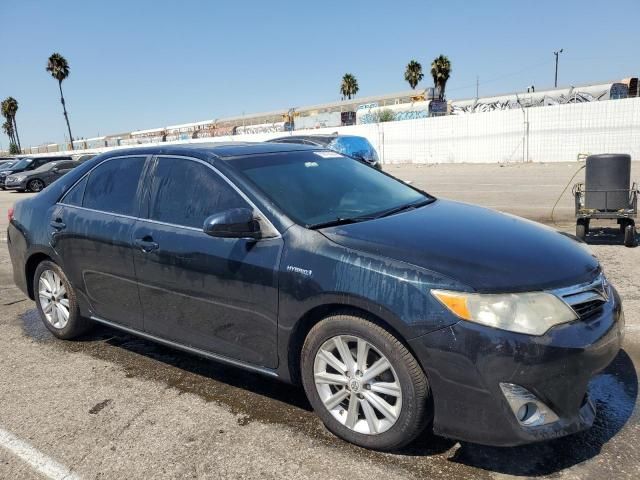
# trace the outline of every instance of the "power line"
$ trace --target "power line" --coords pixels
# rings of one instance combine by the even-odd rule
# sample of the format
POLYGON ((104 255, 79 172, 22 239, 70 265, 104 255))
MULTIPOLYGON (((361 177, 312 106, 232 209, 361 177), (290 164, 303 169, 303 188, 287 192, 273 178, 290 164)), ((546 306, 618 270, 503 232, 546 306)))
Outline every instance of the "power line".
POLYGON ((538 67, 551 64, 554 61, 545 61, 530 65, 520 70, 514 72, 508 73, 495 77, 491 78, 488 80, 480 82, 477 79, 476 83, 463 86, 457 87, 453 89, 447 89, 448 92, 454 91, 476 87, 476 85, 486 85, 503 79, 512 77, 526 72, 538 67))

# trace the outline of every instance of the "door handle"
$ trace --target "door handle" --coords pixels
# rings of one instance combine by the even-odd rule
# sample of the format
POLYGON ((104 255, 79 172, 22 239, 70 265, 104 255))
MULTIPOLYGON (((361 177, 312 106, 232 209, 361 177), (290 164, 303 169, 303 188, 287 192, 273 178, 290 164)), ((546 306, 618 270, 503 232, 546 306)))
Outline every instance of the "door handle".
POLYGON ((62 220, 58 218, 54 220, 53 219, 50 223, 50 226, 57 230, 63 230, 65 227, 66 229, 66 224, 61 221, 62 220))
POLYGON ((148 253, 155 250, 159 249, 159 244, 153 240, 150 236, 144 236, 146 237, 135 239, 134 244, 139 247, 143 252, 148 253))

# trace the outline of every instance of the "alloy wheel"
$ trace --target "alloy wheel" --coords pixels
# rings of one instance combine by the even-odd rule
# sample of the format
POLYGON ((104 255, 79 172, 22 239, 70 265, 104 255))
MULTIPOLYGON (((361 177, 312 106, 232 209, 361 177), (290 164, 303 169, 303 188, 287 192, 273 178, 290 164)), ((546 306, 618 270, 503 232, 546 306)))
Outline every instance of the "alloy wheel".
POLYGON ((41 191, 44 187, 43 181, 35 179, 37 180, 32 180, 29 184, 29 189, 33 192, 37 192, 41 191))
POLYGON ((335 336, 324 342, 317 352, 314 361, 314 380, 317 391, 325 407, 342 425, 356 432, 371 435, 380 434, 388 430, 396 423, 402 408, 402 391, 398 377, 391 363, 375 346, 363 339, 352 335, 335 336))
POLYGON ((70 313, 69 300, 66 289, 59 275, 52 270, 45 270, 41 275, 39 281, 39 289, 38 293, 40 306, 48 323, 57 329, 63 329, 68 324, 70 313))

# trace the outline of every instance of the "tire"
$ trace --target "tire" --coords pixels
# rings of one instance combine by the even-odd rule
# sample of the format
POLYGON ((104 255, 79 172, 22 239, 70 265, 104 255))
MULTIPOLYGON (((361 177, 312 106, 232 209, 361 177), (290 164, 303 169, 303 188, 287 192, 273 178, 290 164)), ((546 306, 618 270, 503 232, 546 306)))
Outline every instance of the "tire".
POLYGON ((584 241, 586 237, 587 233, 587 228, 586 224, 582 223, 577 223, 576 226, 576 237, 584 241))
POLYGON ((87 332, 93 325, 91 321, 80 316, 79 308, 74 290, 61 268, 52 261, 43 261, 37 267, 34 275, 33 284, 34 295, 38 311, 44 324, 51 333, 58 338, 67 340, 75 338, 87 332), (63 311, 66 307, 68 314, 65 318, 63 311))
POLYGON ((433 416, 428 381, 416 359, 398 339, 381 327, 361 317, 344 313, 328 317, 314 326, 305 339, 301 359, 301 372, 304 389, 312 406, 329 431, 348 442, 367 448, 384 451, 397 450, 414 440, 425 428, 433 416), (332 365, 346 365, 345 357, 338 352, 338 343, 343 345, 343 354, 351 356, 349 374, 339 373, 332 365), (369 347, 361 372, 358 365, 357 353, 360 342, 366 342, 369 347), (391 365, 372 378, 366 375, 375 375, 376 370, 371 367, 382 364, 383 358, 391 365), (332 359, 326 360, 327 351, 338 359, 338 364, 332 359), (380 405, 390 413, 383 415, 380 405), (337 405, 334 400, 344 398, 337 405), (378 403, 381 398, 387 405, 378 403), (380 387, 391 393, 381 392, 380 387), (337 377, 340 383, 333 383, 337 377), (316 379, 322 379, 317 385, 316 379))
POLYGON ((44 189, 45 185, 43 181, 39 179, 32 179, 34 180, 30 180, 27 184, 27 190, 31 191, 32 192, 38 192, 44 189))
POLYGON ((624 231, 624 245, 627 247, 632 247, 636 246, 636 234, 635 225, 627 225, 624 231))

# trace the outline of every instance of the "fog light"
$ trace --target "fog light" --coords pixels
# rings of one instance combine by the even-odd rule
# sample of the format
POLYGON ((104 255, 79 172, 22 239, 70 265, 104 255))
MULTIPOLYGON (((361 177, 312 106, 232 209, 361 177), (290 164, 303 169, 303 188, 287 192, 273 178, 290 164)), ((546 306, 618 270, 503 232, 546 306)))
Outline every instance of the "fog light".
POLYGON ((514 415, 520 424, 524 426, 538 426, 552 423, 558 420, 557 415, 545 404, 541 401, 533 394, 523 387, 515 384, 507 383, 500 383, 500 387, 514 415))
POLYGON ((520 422, 524 422, 527 419, 531 417, 537 408, 533 403, 529 402, 529 403, 524 404, 519 408, 517 413, 517 417, 520 422))

